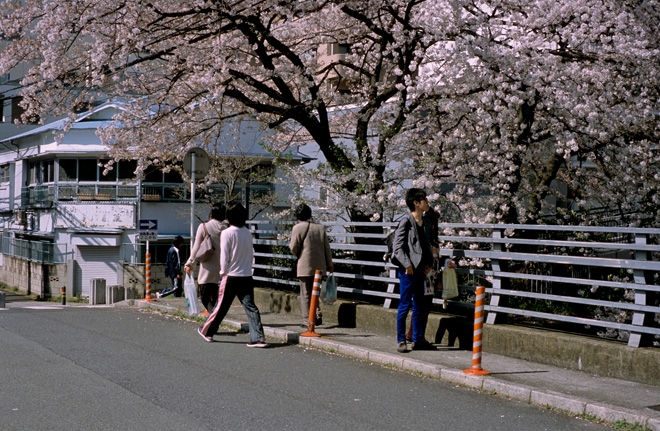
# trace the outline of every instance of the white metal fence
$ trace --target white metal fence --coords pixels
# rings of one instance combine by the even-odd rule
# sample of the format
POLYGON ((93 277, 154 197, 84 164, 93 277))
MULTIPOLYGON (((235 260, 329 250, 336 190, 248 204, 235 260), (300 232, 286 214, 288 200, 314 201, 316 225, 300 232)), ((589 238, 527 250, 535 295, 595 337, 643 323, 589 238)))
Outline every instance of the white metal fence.
MULTIPOLYGON (((565 324, 605 337, 627 340, 629 345, 636 347, 654 340, 655 345, 660 345, 660 229, 648 229, 541 225, 496 225, 440 224, 441 255, 453 258, 458 265, 460 298, 449 303, 454 310, 472 307, 476 285, 485 285, 489 294, 487 323, 494 324, 504 315, 540 322, 544 325, 565 324)), ((340 295, 383 302, 384 307, 391 307, 393 299, 398 299, 396 269, 382 259, 387 249, 385 241, 388 234, 396 227, 396 223, 361 223, 338 222, 326 224, 330 238, 340 295)), ((294 222, 255 221, 249 224, 255 238, 255 279, 287 290, 298 284, 290 268, 294 258, 288 249, 290 230, 294 222)), ((435 297, 434 303, 439 304, 441 300, 435 297)))
POLYGON ((1 252, 5 255, 16 257, 27 260, 48 264, 61 264, 65 263, 71 258, 72 250, 68 244, 57 244, 46 241, 38 241, 15 238, 4 235, 2 237, 2 247, 1 252))

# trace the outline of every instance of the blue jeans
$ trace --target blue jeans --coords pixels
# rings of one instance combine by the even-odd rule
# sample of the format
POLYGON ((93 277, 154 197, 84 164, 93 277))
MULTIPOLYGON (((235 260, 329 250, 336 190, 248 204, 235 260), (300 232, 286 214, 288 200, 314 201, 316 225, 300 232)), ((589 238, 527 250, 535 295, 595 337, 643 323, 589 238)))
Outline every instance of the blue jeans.
POLYGON ((397 316, 397 342, 405 341, 407 315, 412 305, 412 318, 413 342, 420 342, 424 337, 422 326, 422 317, 424 305, 424 273, 420 270, 415 270, 412 275, 406 275, 404 270, 398 269, 400 297, 397 316))

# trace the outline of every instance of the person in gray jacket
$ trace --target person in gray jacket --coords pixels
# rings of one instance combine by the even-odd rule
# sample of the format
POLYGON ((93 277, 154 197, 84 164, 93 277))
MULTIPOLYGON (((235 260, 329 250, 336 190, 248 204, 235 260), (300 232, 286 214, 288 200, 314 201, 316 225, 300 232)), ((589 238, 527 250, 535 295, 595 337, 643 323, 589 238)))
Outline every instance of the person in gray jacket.
MULTIPOLYGON (((312 214, 311 208, 305 204, 300 204, 295 211, 296 217, 300 222, 293 227, 291 236, 290 247, 291 252, 298 258, 296 273, 300 281, 300 307, 303 321, 301 325, 307 328, 309 316, 310 300, 312 292, 314 275, 316 270, 321 270, 325 274, 326 270, 330 273, 334 272, 331 250, 325 227, 320 224, 310 222, 312 214)), ((317 310, 316 325, 322 324, 322 314, 319 306, 317 310)))
POLYGON ((431 350, 435 347, 424 340, 424 336, 422 328, 422 319, 424 295, 424 280, 433 263, 433 256, 430 239, 431 227, 429 221, 424 217, 424 213, 430 209, 425 191, 418 188, 412 188, 406 191, 406 204, 410 211, 399 223, 395 232, 392 250, 392 262, 398 266, 398 272, 400 295, 397 316, 397 351, 402 353, 407 351, 406 332, 406 318, 412 305, 412 322, 413 350, 431 350))

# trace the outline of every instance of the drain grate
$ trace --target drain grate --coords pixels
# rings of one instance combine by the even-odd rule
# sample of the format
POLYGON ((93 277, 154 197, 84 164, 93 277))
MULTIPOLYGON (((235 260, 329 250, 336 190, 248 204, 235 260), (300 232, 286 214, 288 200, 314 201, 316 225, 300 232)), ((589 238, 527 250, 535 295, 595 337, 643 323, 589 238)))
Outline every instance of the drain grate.
POLYGON ((649 406, 646 408, 652 409, 658 411, 660 411, 660 404, 658 405, 649 406))

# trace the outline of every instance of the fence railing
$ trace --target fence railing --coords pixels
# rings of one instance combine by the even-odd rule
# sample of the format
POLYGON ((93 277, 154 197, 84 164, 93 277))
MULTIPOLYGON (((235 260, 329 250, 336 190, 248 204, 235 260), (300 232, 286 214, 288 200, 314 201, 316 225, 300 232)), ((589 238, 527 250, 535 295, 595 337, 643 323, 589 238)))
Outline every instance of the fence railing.
POLYGON ((2 235, 2 254, 28 260, 48 264, 63 264, 72 258, 72 250, 68 244, 57 244, 46 241, 38 241, 13 238, 2 235))
MULTIPOLYGON (((458 265, 460 297, 449 304, 455 310, 472 307, 476 285, 485 285, 488 294, 487 323, 494 324, 502 317, 538 322, 545 326, 567 325, 587 333, 627 341, 630 346, 638 347, 650 339, 660 346, 660 229, 649 229, 539 225, 496 225, 440 224, 441 255, 454 259, 458 265)), ((384 307, 392 307, 392 300, 398 299, 398 281, 395 268, 382 259, 386 251, 386 237, 395 227, 395 223, 360 223, 338 222, 324 224, 328 230, 340 295, 355 296, 382 302, 384 307)), ((291 267, 294 258, 288 248, 292 222, 250 221, 250 227, 255 237, 255 279, 287 290, 298 284, 291 267)), ((434 304, 441 304, 441 298, 434 298, 434 304)))

